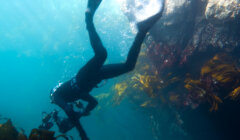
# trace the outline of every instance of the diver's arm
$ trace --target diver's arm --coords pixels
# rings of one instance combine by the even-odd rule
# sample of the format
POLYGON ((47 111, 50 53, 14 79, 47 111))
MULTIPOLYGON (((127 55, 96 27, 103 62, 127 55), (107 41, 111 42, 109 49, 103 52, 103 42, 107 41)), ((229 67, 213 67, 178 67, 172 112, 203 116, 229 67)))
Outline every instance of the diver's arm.
POLYGON ((86 133, 79 121, 79 116, 78 118, 79 114, 79 113, 73 111, 73 109, 69 109, 71 110, 65 110, 65 112, 70 120, 74 125, 77 129, 79 133, 82 140, 89 140, 89 138, 88 138, 86 133))
POLYGON ((86 116, 90 114, 90 113, 98 104, 97 100, 92 96, 89 94, 87 94, 82 98, 83 100, 88 102, 87 106, 84 110, 82 114, 84 116, 86 116))

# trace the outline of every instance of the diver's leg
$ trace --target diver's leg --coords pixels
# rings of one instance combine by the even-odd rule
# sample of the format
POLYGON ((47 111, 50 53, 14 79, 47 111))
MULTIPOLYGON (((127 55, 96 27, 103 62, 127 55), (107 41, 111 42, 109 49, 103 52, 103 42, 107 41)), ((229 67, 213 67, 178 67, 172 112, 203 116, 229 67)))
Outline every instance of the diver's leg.
POLYGON ((93 21, 93 17, 95 12, 99 5, 101 1, 102 0, 89 0, 88 3, 88 9, 90 9, 91 10, 87 10, 85 14, 85 19, 89 36, 91 45, 93 49, 95 54, 93 58, 87 62, 83 68, 81 68, 76 77, 77 78, 77 82, 80 87, 83 86, 88 83, 89 80, 95 80, 93 79, 97 76, 94 74, 98 73, 98 72, 104 63, 107 57, 107 52, 102 43, 96 31, 93 21))
POLYGON ((99 6, 101 2, 101 0, 88 0, 88 4, 87 9, 85 13, 85 19, 86 25, 88 32, 90 40, 91 45, 94 51, 95 55, 100 55, 98 54, 106 53, 106 51, 102 44, 102 43, 99 36, 98 35, 95 28, 93 21, 93 19, 95 12, 99 6))
POLYGON ((80 125, 79 116, 80 116, 78 112, 73 111, 72 107, 71 109, 64 107, 66 108, 64 110, 65 112, 72 123, 76 128, 77 129, 82 140, 89 140, 89 138, 88 138, 86 133, 81 124, 80 125))
POLYGON ((79 113, 75 112, 72 110, 66 110, 64 109, 65 112, 72 123, 76 128, 77 129, 82 140, 89 140, 89 138, 88 138, 86 133, 81 124, 79 120, 79 113))
POLYGON ((70 120, 74 125, 78 131, 81 138, 81 140, 89 140, 89 138, 88 138, 86 133, 81 124, 80 123, 79 118, 75 116, 73 116, 71 112, 66 112, 66 113, 68 116, 70 120))
POLYGON ((101 68, 100 73, 101 80, 102 79, 106 79, 110 78, 115 77, 133 70, 136 64, 138 56, 140 52, 142 42, 143 42, 146 35, 146 34, 151 27, 156 23, 158 19, 162 16, 163 10, 161 10, 155 15, 142 22, 138 23, 138 30, 139 30, 132 45, 128 54, 127 59, 125 63, 113 64, 105 65, 101 68))
POLYGON ((87 12, 91 14, 91 17, 93 17, 97 9, 102 1, 103 0, 88 0, 87 7, 86 13, 87 12))
POLYGON ((125 63, 113 64, 104 65, 100 70, 100 78, 102 79, 106 79, 115 77, 131 71, 133 70, 136 64, 137 60, 141 47, 141 45, 146 35, 146 33, 143 33, 139 32, 136 37, 132 46, 128 54, 127 59, 125 63))

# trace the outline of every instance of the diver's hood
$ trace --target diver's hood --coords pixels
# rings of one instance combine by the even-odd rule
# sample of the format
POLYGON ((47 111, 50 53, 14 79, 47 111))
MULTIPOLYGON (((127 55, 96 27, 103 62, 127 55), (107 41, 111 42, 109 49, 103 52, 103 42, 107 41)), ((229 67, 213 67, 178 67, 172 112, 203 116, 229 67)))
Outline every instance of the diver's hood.
POLYGON ((50 92, 51 103, 54 103, 54 95, 57 90, 57 89, 64 83, 60 82, 53 88, 52 89, 50 92))
POLYGON ((57 90, 57 89, 64 83, 60 82, 51 90, 50 94, 54 94, 57 90))

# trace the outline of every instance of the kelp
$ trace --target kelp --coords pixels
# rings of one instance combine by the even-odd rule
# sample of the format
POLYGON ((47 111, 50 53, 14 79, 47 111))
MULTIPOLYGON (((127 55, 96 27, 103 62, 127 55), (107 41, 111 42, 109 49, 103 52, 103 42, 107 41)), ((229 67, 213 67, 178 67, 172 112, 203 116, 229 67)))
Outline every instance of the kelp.
POLYGON ((138 73, 136 74, 131 78, 133 85, 134 88, 144 91, 146 93, 151 97, 155 97, 157 95, 154 92, 158 91, 161 87, 161 83, 158 78, 157 75, 150 75, 144 74, 146 75, 142 75, 138 73))
POLYGON ((188 78, 185 81, 185 87, 190 93, 193 100, 200 100, 207 101, 209 102, 211 106, 210 111, 217 111, 220 103, 223 103, 223 100, 218 95, 222 94, 219 89, 230 88, 231 92, 220 96, 225 96, 225 100, 228 96, 229 97, 234 100, 238 99, 240 95, 240 86, 239 88, 240 83, 239 81, 240 77, 240 73, 238 69, 237 70, 236 65, 230 56, 226 54, 217 54, 211 59, 205 63, 201 69, 200 75, 200 79, 199 80, 195 80, 188 78))
POLYGON ((22 138, 22 137, 21 135, 19 139, 19 134, 17 130, 13 125, 11 120, 9 119, 5 122, 7 123, 1 124, 0 129, 0 140, 26 140, 22 138))
POLYGON ((201 83, 200 80, 188 80, 190 81, 186 81, 186 83, 185 88, 189 90, 192 94, 194 94, 193 96, 196 98, 200 97, 198 98, 200 98, 205 96, 207 92, 208 91, 204 90, 205 89, 201 87, 201 83))
POLYGON ((231 83, 231 82, 236 83, 236 78, 239 78, 239 72, 236 67, 235 64, 231 58, 231 57, 225 54, 217 54, 201 68, 201 76, 209 75, 213 78, 217 80, 220 84, 231 83))
POLYGON ((157 104, 162 103, 167 103, 169 100, 174 102, 177 100, 170 100, 174 98, 168 96, 163 90, 165 90, 168 86, 181 80, 180 78, 169 72, 165 77, 161 77, 154 65, 152 64, 144 52, 145 51, 141 51, 138 61, 138 62, 135 69, 133 73, 128 74, 121 79, 118 83, 113 86, 113 89, 115 93, 113 99, 114 104, 120 104, 122 100, 126 97, 131 101, 139 105, 139 107, 143 107, 145 108, 150 107, 152 108, 158 106, 157 104))
POLYGON ((4 124, 0 124, 0 140, 57 140, 59 138, 64 138, 65 140, 74 139, 71 136, 61 135, 54 137, 55 132, 53 131, 44 130, 40 129, 32 129, 31 133, 28 139, 26 135, 25 135, 23 130, 19 131, 14 127, 11 120, 9 118, 4 124))
POLYGON ((236 88, 229 94, 228 98, 229 96, 232 100, 236 100, 239 99, 240 95, 240 86, 236 88))
POLYGON ((174 77, 165 82, 158 77, 160 76, 156 73, 147 73, 141 74, 137 72, 135 72, 135 74, 131 77, 129 81, 126 81, 118 83, 114 86, 115 95, 114 98, 114 102, 119 105, 123 98, 127 96, 135 102, 138 102, 139 106, 142 107, 156 107, 155 102, 151 102, 154 100, 159 100, 159 102, 164 103, 169 99, 163 95, 162 91, 168 84, 176 81, 177 79, 178 78, 174 77), (148 98, 145 97, 144 94, 148 96, 148 98))
POLYGON ((126 90, 128 90, 128 86, 129 86, 127 82, 120 82, 122 83, 118 83, 114 86, 113 90, 114 89, 116 94, 114 95, 113 100, 114 104, 116 105, 120 104, 122 100, 126 95, 127 94, 126 90))
POLYGON ((130 99, 139 104, 140 107, 156 107, 156 100, 160 103, 175 104, 191 104, 195 107, 207 101, 211 106, 209 110, 212 111, 217 111, 219 108, 219 104, 223 103, 223 97, 228 98, 235 100, 240 97, 240 72, 232 58, 226 54, 217 54, 211 59, 206 62, 200 69, 200 75, 199 79, 192 79, 189 74, 181 77, 176 75, 175 73, 170 72, 164 77, 158 73, 158 71, 148 62, 144 53, 141 53, 140 58, 140 63, 137 64, 137 68, 134 73, 129 74, 123 81, 116 84, 113 88, 115 92, 114 101, 116 104, 120 104, 124 97, 130 97, 130 99), (224 89, 225 88, 230 89, 230 92, 223 95, 220 89, 224 89), (144 97, 141 93, 145 93, 150 99, 143 99, 147 97, 144 97), (177 83, 179 85, 185 85, 182 87, 178 87, 172 86, 177 83), (187 89, 188 93, 184 94, 184 88, 187 89))
POLYGON ((240 95, 240 69, 237 68, 236 64, 230 54, 224 53, 215 54, 212 58, 208 60, 201 66, 197 69, 193 69, 199 71, 199 77, 197 77, 196 72, 192 72, 189 69, 189 73, 184 73, 184 71, 179 71, 159 72, 157 68, 153 64, 144 51, 142 51, 137 63, 135 71, 123 77, 113 88, 115 94, 113 100, 116 104, 120 104, 122 100, 126 97, 131 101, 137 104, 141 107, 155 107, 161 104, 169 104, 170 106, 175 105, 192 106, 193 109, 197 107, 201 104, 207 102, 210 104, 210 111, 217 111, 219 108, 219 104, 223 103, 225 99, 229 98, 233 100, 239 99, 240 95), (193 79, 190 75, 190 73, 194 73, 195 78, 193 79), (166 73, 163 76, 162 73, 166 73), (225 93, 222 91, 226 91, 225 93))
POLYGON ((118 95, 121 96, 122 96, 125 91, 126 90, 128 86, 126 82, 122 82, 124 83, 120 83, 116 84, 114 89, 116 90, 118 95))
POLYGON ((208 110, 213 111, 217 111, 219 107, 219 104, 224 102, 217 96, 218 95, 212 94, 207 95, 210 97, 208 97, 208 101, 211 105, 211 108, 208 110))

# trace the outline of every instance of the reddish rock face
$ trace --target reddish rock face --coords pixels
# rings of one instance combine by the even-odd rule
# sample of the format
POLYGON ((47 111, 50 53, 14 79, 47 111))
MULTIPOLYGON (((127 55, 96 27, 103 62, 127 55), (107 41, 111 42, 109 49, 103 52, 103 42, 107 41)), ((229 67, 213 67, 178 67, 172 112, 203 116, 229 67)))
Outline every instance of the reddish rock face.
MULTIPOLYGON (((151 39, 146 41, 147 46, 149 46, 148 55, 155 64, 161 69, 168 68, 174 65, 175 67, 179 65, 180 66, 189 62, 189 60, 194 53, 201 52, 208 52, 209 49, 219 51, 231 52, 240 46, 240 1, 238 0, 166 0, 165 10, 163 17, 159 21, 151 30, 149 35, 151 39)), ((150 4, 145 0, 129 0, 124 2, 123 7, 123 11, 128 17, 130 22, 136 22, 137 16, 136 12, 141 10, 142 6, 150 4)), ((160 3, 162 0, 155 0, 160 3)))

